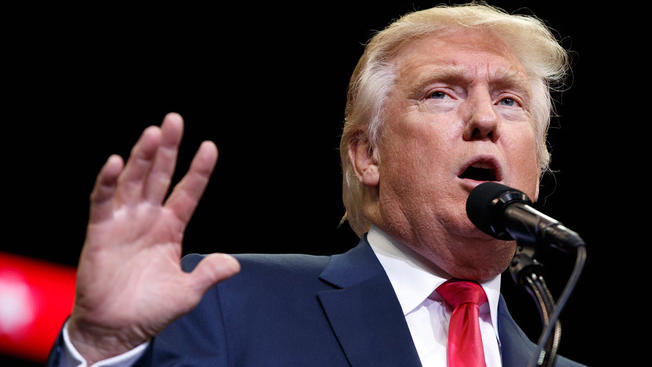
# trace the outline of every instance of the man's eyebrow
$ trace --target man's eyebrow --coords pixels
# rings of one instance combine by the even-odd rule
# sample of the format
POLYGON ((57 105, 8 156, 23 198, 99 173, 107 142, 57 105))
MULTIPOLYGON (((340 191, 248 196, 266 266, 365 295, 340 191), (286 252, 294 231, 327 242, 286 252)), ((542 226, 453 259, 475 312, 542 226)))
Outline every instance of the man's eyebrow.
POLYGON ((516 90, 529 96, 530 83, 530 79, 523 73, 518 71, 513 68, 509 68, 507 69, 499 69, 495 71, 489 76, 490 80, 490 84, 503 88, 516 89, 516 90))
POLYGON ((424 73, 417 78, 417 84, 411 88, 414 93, 422 90, 430 84, 437 82, 459 83, 472 80, 472 74, 470 71, 463 67, 455 65, 447 65, 443 66, 439 66, 424 73))

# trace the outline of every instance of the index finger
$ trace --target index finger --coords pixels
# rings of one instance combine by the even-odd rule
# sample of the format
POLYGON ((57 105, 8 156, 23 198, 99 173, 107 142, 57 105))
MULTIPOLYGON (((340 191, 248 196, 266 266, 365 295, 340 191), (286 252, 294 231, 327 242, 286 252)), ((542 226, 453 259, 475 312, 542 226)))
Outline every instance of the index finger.
POLYGON ((188 171, 181 181, 176 186, 166 202, 165 207, 170 208, 175 214, 184 224, 188 223, 207 185, 217 160, 218 154, 217 148, 213 142, 205 141, 201 145, 192 162, 188 171))

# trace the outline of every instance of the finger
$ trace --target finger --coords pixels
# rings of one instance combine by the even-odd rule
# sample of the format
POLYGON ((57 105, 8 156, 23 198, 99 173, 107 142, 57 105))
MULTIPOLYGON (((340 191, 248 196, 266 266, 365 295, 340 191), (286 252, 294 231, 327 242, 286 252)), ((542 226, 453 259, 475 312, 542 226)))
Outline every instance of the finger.
POLYGON ((231 277, 240 271, 240 264, 234 257, 226 254, 215 253, 207 256, 201 260, 194 270, 190 273, 188 278, 190 283, 187 289, 191 290, 196 299, 200 299, 208 289, 218 283, 231 277))
POLYGON ((133 148, 128 161, 118 180, 118 185, 116 191, 116 198, 119 204, 125 204, 132 205, 138 203, 142 199, 144 183, 146 177, 152 165, 153 159, 161 141, 161 132, 159 127, 151 126, 144 130, 140 138, 133 148))
POLYGON ((172 176, 175 170, 177 154, 183 131, 183 121, 180 115, 174 113, 170 113, 165 117, 161 127, 161 143, 156 153, 150 173, 147 177, 144 189, 144 195, 147 200, 153 203, 160 204, 163 200, 169 188, 172 176))
POLYGON ((122 170, 123 166, 122 158, 117 155, 112 155, 105 163, 97 177, 90 199, 90 208, 89 223, 96 223, 111 218, 113 211, 113 200, 119 175, 122 170))
POLYGON ((202 195, 211 175, 216 162, 218 153, 217 148, 211 141, 205 141, 200 147, 194 158, 188 171, 184 177, 176 186, 165 204, 166 207, 171 209, 175 214, 184 224, 188 223, 202 195))

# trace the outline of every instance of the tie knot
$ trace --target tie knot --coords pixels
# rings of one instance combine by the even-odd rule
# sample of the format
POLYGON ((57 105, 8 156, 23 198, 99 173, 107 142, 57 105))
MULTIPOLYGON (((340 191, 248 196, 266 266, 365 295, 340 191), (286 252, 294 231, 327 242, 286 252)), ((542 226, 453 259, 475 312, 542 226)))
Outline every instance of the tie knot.
POLYGON ((482 287, 477 283, 471 281, 459 280, 448 280, 437 288, 437 292, 448 304, 454 308, 456 308, 460 305, 467 303, 471 303, 479 306, 487 302, 487 297, 482 287))

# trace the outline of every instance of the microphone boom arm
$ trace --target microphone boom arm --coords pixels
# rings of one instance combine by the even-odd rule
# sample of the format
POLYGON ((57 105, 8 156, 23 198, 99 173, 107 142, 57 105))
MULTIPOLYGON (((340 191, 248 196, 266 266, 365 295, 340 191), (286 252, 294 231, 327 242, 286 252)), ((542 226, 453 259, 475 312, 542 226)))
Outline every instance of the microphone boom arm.
MULTIPOLYGON (((555 307, 554 299, 548 289, 541 272, 542 266, 534 257, 534 247, 519 245, 516 253, 509 268, 512 277, 514 282, 524 287, 533 298, 536 301, 542 324, 542 330, 546 329, 550 323, 552 313, 555 307)), ((561 338, 561 324, 558 319, 554 324, 554 332, 552 336, 545 344, 545 351, 539 354, 537 358, 533 357, 533 362, 538 366, 553 366, 561 338)))

